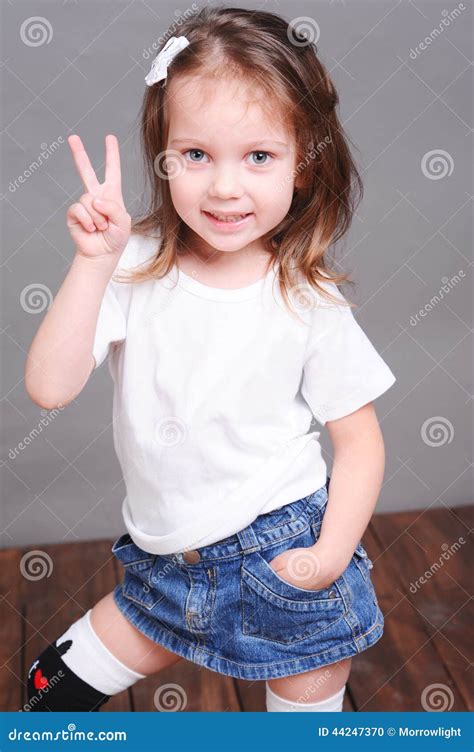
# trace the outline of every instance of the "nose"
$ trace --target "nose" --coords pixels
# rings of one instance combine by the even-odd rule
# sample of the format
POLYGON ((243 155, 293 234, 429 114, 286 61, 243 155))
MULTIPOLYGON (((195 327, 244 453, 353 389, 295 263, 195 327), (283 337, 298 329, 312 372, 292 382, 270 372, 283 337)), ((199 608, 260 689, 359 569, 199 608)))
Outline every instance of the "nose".
POLYGON ((209 186, 208 192, 210 196, 223 199, 239 198, 243 194, 243 189, 239 173, 239 169, 228 165, 215 170, 213 177, 209 186))

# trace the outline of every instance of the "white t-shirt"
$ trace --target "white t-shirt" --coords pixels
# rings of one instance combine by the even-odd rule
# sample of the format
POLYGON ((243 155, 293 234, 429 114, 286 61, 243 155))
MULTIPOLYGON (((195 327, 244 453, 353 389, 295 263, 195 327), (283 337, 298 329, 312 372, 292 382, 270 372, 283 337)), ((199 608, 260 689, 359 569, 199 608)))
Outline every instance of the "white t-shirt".
MULTIPOLYGON (((274 267, 264 278, 240 289, 220 289, 203 284, 175 267, 165 278, 132 284, 109 281, 101 306, 93 348, 97 368, 107 358, 114 385, 113 437, 127 492, 122 508, 125 525, 134 542, 147 552, 159 554, 176 553, 214 543, 238 532, 261 515, 314 492, 326 483, 327 470, 318 439, 321 432, 308 432, 314 416, 321 425, 357 410, 386 391, 397 380, 354 318, 350 308, 332 303, 319 294, 313 294, 313 305, 305 305, 297 291, 291 301, 297 316, 291 316, 284 305, 274 267)), ((135 266, 156 254, 159 241, 132 234, 116 270, 135 266)), ((325 288, 343 300, 341 292, 331 281, 325 288)))

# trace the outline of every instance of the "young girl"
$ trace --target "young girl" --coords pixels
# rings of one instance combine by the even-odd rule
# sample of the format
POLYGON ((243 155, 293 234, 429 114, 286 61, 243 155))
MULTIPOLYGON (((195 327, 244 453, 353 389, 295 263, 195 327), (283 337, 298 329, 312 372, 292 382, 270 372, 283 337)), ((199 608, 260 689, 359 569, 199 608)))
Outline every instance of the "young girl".
POLYGON ((72 265, 30 348, 25 384, 32 401, 46 409, 67 404, 81 392, 92 371, 107 359, 114 386, 114 441, 127 489, 122 509, 126 529, 111 549, 124 568, 124 580, 40 654, 28 671, 28 710, 98 710, 111 696, 183 657, 225 675, 266 682, 266 708, 270 711, 341 711, 352 658, 381 639, 384 623, 371 580, 371 563, 360 541, 376 505, 384 474, 384 444, 372 402, 395 382, 394 375, 363 332, 337 285, 348 277, 331 269, 326 251, 347 229, 362 188, 336 113, 337 93, 312 44, 276 14, 213 6, 186 19, 152 64, 142 114, 142 139, 153 191, 151 210, 132 226, 122 198, 118 141, 107 135, 105 181, 100 185, 78 135, 68 139, 86 193, 67 212, 67 224, 76 249, 72 265), (313 417, 328 429, 334 452, 330 485, 317 431, 309 431, 313 417))

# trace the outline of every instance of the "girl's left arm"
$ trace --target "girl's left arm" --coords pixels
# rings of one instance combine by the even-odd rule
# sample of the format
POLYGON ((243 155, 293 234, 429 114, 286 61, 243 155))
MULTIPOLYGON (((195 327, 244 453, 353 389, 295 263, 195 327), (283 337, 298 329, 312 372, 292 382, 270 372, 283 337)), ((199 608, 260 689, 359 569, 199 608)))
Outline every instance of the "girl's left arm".
POLYGON ((320 531, 320 535, 312 550, 324 565, 324 570, 333 572, 335 580, 346 569, 357 545, 362 537, 374 512, 382 485, 385 466, 385 450, 383 438, 373 403, 369 402, 358 410, 344 417, 326 423, 334 451, 334 458, 329 487, 327 505, 320 531))

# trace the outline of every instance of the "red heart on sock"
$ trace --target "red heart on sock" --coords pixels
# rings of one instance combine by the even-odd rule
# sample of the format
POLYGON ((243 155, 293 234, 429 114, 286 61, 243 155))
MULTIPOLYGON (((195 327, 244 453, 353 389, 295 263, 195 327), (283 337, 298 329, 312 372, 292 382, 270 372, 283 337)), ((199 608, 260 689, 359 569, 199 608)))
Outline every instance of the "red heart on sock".
POLYGON ((41 669, 39 669, 35 672, 34 679, 34 685, 36 689, 40 689, 46 687, 48 684, 48 679, 42 675, 42 673, 41 669))

